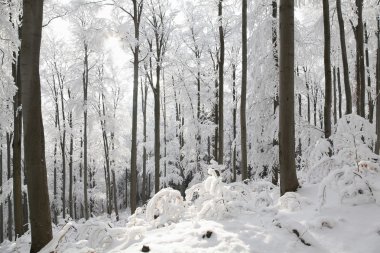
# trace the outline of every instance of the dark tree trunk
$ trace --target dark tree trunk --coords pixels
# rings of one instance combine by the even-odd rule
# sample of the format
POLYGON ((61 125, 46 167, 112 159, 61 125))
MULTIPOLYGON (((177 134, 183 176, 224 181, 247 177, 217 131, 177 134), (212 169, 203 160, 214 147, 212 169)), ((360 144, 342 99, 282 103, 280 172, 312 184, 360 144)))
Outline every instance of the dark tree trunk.
POLYGON ((83 180, 84 200, 84 204, 83 202, 84 210, 84 216, 87 221, 89 219, 88 202, 88 179, 87 181, 88 173, 88 167, 87 144, 87 117, 88 103, 87 99, 88 93, 89 73, 88 56, 88 46, 86 42, 84 42, 84 61, 83 84, 83 93, 84 99, 83 103, 84 109, 84 115, 83 148, 83 180))
MULTIPOLYGON (((4 240, 4 236, 3 229, 4 225, 3 208, 3 203, 4 202, 0 201, 0 242, 1 244, 4 240)), ((0 194, 2 194, 2 190, 3 176, 3 158, 2 149, 2 145, 1 143, 0 150, 0 194)), ((0 139, 1 141, 1 137, 0 139)))
POLYGON ((296 191, 299 185, 296 173, 295 162, 295 146, 294 113, 294 1, 282 0, 280 2, 280 79, 280 90, 279 97, 280 101, 279 122, 279 145, 280 175, 281 179, 280 183, 281 195, 282 195, 290 191, 296 191))
POLYGON ((341 82, 340 69, 338 66, 337 71, 338 88, 338 106, 339 114, 339 118, 342 118, 342 97, 341 82))
MULTIPOLYGON (((133 49, 133 64, 134 68, 133 77, 133 98, 132 121, 132 127, 131 158, 131 171, 130 180, 131 184, 130 195, 130 201, 131 215, 135 212, 137 205, 137 143, 137 120, 138 98, 138 89, 139 67, 139 45, 140 44, 136 43, 133 49)), ((139 41, 139 35, 140 21, 142 12, 143 4, 143 0, 139 4, 136 0, 132 0, 133 4, 133 11, 134 33, 135 41, 139 41)))
MULTIPOLYGON (((277 37, 278 21, 277 15, 278 11, 277 4, 277 0, 272 0, 272 45, 273 49, 272 51, 275 64, 276 78, 275 80, 277 84, 276 86, 274 102, 274 112, 272 113, 276 114, 277 109, 279 105, 279 94, 278 79, 279 69, 278 48, 278 41, 277 37)), ((278 178, 279 168, 277 159, 276 158, 276 162, 273 163, 272 168, 272 183, 275 185, 279 184, 278 183, 278 178)), ((273 147, 278 146, 278 142, 277 138, 273 138, 273 147)))
POLYGON ((223 164, 224 154, 224 98, 224 68, 225 48, 224 35, 223 24, 222 19, 223 21, 223 5, 222 7, 223 0, 219 0, 218 7, 219 34, 220 45, 219 66, 219 104, 218 108, 219 112, 219 126, 218 131, 219 131, 218 135, 219 141, 218 164, 223 164))
POLYGON ((331 48, 330 29, 329 0, 323 0, 323 9, 324 31, 324 57, 325 79, 325 92, 324 115, 324 128, 325 138, 329 138, 331 135, 331 118, 332 94, 331 89, 332 91, 331 72, 331 65, 330 52, 331 48))
POLYGON ((346 109, 345 114, 351 114, 352 112, 352 98, 351 87, 349 81, 349 71, 348 66, 347 53, 345 35, 344 21, 343 19, 341 7, 341 0, 336 0, 338 18, 340 33, 340 40, 342 56, 343 67, 344 81, 345 90, 346 102, 346 109))
POLYGON ((144 87, 142 82, 141 85, 142 108, 143 120, 143 144, 144 142, 143 149, 143 158, 142 156, 143 162, 143 170, 142 191, 142 197, 143 203, 145 203, 147 199, 147 195, 146 170, 146 166, 147 154, 146 150, 147 132, 147 117, 146 112, 147 100, 148 84, 147 86, 146 81, 145 79, 144 85, 144 87))
POLYGON ((377 139, 376 144, 375 151, 379 156, 380 144, 380 95, 379 97, 380 91, 380 16, 378 16, 377 19, 377 46, 377 54, 376 73, 376 129, 377 139))
MULTIPOLYGON (((247 140, 246 117, 246 101, 247 79, 247 54, 248 56, 247 47, 247 0, 243 0, 242 9, 242 76, 241 99, 240 117, 241 137, 241 162, 242 180, 248 179, 247 156, 247 140)), ((221 144, 222 146, 222 141, 221 144)))
POLYGON ((334 120, 334 124, 337 124, 337 91, 336 93, 337 88, 336 85, 337 87, 336 81, 337 83, 336 76, 336 68, 334 65, 333 70, 333 102, 334 114, 333 112, 334 120))
POLYGON ((236 66, 234 63, 232 66, 233 71, 232 72, 233 88, 232 86, 233 104, 233 142, 232 161, 232 172, 233 176, 232 181, 235 182, 236 182, 236 148, 237 126, 236 122, 237 116, 237 106, 236 87, 236 66))
POLYGON ((364 23, 364 37, 365 41, 364 42, 366 46, 365 49, 365 58, 367 77, 367 82, 368 90, 367 94, 368 98, 368 118, 370 123, 373 123, 374 105, 371 92, 371 77, 370 72, 369 57, 369 53, 368 49, 369 45, 368 43, 369 37, 366 25, 366 23, 364 23))
POLYGON ((363 0, 355 0, 357 9, 358 23, 355 29, 355 34, 357 46, 357 88, 357 114, 360 116, 365 117, 365 75, 364 54, 364 46, 363 39, 364 41, 363 26, 363 18, 362 14, 363 6, 363 0))
MULTIPOLYGON (((10 195, 9 195, 7 199, 8 207, 8 219, 7 230, 8 240, 11 241, 13 240, 13 235, 12 231, 13 225, 13 218, 12 205, 12 201, 10 195)), ((12 176, 11 173, 11 148, 13 136, 13 134, 8 133, 6 134, 7 148, 7 179, 9 182, 12 176)))
MULTIPOLYGON (((24 234, 23 223, 22 191, 21 170, 22 149, 21 151, 22 122, 21 99, 21 91, 20 68, 20 54, 17 58, 16 64, 12 64, 12 74, 14 78, 15 84, 18 89, 14 97, 14 117, 13 158, 13 192, 14 210, 15 232, 15 237, 17 238, 24 234)), ((19 36, 21 36, 21 27, 19 27, 19 36)))
POLYGON ((23 116, 24 140, 24 147, 25 167, 28 180, 28 193, 30 213, 31 237, 31 247, 30 252, 37 252, 45 246, 52 238, 52 232, 50 210, 48 189, 45 156, 45 146, 43 124, 41 110, 41 98, 39 70, 41 37, 43 9, 43 0, 23 0, 23 22, 21 52, 21 74, 22 94, 23 116))
MULTIPOLYGON (((76 218, 74 217, 73 206, 73 149, 74 151, 73 142, 73 118, 72 111, 70 111, 69 114, 69 123, 70 133, 69 160, 69 206, 69 213, 71 218, 76 218)), ((68 96, 70 100, 71 98, 71 93, 69 89, 68 91, 68 96)))
POLYGON ((115 177, 115 172, 116 171, 112 170, 112 174, 113 188, 113 194, 114 206, 116 218, 117 221, 119 221, 118 205, 117 202, 117 189, 115 177))

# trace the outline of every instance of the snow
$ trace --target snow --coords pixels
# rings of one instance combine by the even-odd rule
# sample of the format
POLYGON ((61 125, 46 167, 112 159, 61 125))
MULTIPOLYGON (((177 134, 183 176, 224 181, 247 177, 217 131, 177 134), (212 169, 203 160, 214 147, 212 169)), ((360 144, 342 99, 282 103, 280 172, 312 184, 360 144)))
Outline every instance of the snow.
MULTIPOLYGON (((150 252, 174 253, 187 252, 290 252, 294 253, 323 252, 355 252, 377 253, 380 247, 380 175, 377 164, 366 161, 360 161, 360 171, 355 167, 347 167, 332 170, 322 181, 317 183, 304 180, 308 175, 301 172, 299 176, 302 187, 296 193, 290 192, 279 197, 279 187, 264 181, 250 181, 228 184, 224 183, 213 169, 209 168, 209 177, 202 183, 195 185, 187 191, 186 201, 182 199, 179 192, 170 188, 163 189, 152 198, 147 205, 137 209, 136 213, 131 216, 126 212, 121 213, 121 220, 117 222, 106 216, 95 217, 87 221, 82 220, 65 222, 55 228, 54 239, 40 252, 44 253, 55 252, 87 252, 141 252, 144 245, 149 248, 150 252)), ((15 242, 4 242, 0 248, 0 252, 23 252, 28 249, 30 235, 26 234, 15 242)))

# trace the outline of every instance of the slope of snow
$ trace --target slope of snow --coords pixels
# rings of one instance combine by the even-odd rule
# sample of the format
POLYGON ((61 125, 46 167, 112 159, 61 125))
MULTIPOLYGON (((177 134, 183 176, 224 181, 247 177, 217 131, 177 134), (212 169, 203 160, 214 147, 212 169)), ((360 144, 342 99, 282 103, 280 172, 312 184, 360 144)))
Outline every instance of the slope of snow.
MULTIPOLYGON (((201 194, 191 200, 183 201, 178 199, 177 191, 166 188, 156 195, 146 207, 138 209, 135 215, 127 217, 125 212, 120 222, 112 222, 106 216, 93 218, 86 222, 82 221, 76 223, 71 221, 56 228, 54 238, 41 252, 114 252, 141 252, 144 246, 152 252, 172 253, 177 252, 287 252, 295 253, 355 252, 378 253, 380 248, 380 205, 378 199, 364 202, 353 197, 351 202, 339 201, 338 191, 333 184, 313 184, 303 181, 302 186, 297 193, 288 193, 279 198, 279 188, 263 181, 253 181, 244 183, 225 184, 210 170, 210 176, 205 182, 194 186, 188 193, 197 191, 201 194), (319 193, 322 187, 326 188, 326 203, 321 205, 319 193), (213 207, 206 212, 202 209, 211 203, 213 207), (232 209, 232 204, 240 203, 239 209, 232 209), (150 218, 153 214, 157 218, 150 218)), ((0 248, 0 252, 24 252, 28 249, 29 235, 25 235, 16 242, 5 242, 0 248)), ((371 188, 374 198, 379 196, 380 175, 378 171, 358 172, 371 188)))

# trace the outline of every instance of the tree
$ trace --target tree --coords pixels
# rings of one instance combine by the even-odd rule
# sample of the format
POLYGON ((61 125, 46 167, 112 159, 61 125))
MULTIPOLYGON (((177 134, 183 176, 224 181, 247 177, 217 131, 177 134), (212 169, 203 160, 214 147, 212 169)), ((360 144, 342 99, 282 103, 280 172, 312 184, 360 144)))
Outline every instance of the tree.
POLYGON ((340 38, 341 49, 343 66, 343 71, 344 83, 346 99, 346 109, 345 114, 351 114, 352 112, 352 99, 351 88, 349 80, 349 72, 347 56, 346 42, 345 35, 345 30, 344 23, 341 6, 341 0, 337 0, 336 2, 338 19, 339 24, 340 38))
POLYGON ((41 110, 41 98, 39 69, 41 37, 43 13, 43 0, 23 0, 23 22, 21 50, 21 75, 22 95, 23 115, 24 145, 25 167, 28 179, 28 197, 30 213, 31 237, 31 247, 30 252, 37 252, 45 246, 52 238, 52 232, 49 199, 46 170, 44 133, 41 110))
POLYGON ((219 131, 218 136, 219 140, 218 141, 219 145, 218 158, 218 163, 223 165, 224 153, 224 97, 224 78, 225 44, 225 38, 223 26, 223 0, 219 0, 218 5, 218 20, 219 38, 220 46, 218 62, 219 72, 219 93, 218 91, 219 99, 218 109, 219 113, 218 122, 219 122, 218 131, 219 131))
POLYGON ((380 151, 380 95, 379 97, 380 91, 380 15, 378 15, 377 18, 377 55, 376 74, 376 130, 377 138, 375 151, 378 155, 380 154, 379 149, 380 151))
POLYGON ((324 57, 325 79, 325 93, 324 116, 324 124, 325 138, 329 138, 331 134, 331 117, 332 95, 332 91, 331 68, 331 63, 330 54, 331 46, 330 29, 329 6, 329 0, 323 0, 323 9, 324 31, 324 57))
POLYGON ((248 55, 247 48, 247 0, 243 0, 242 9, 242 75, 241 98, 240 118, 241 136, 241 160, 242 180, 248 179, 247 160, 247 140, 246 117, 246 101, 247 79, 247 53, 248 55))
POLYGON ((294 118, 294 1, 280 0, 280 80, 280 90, 279 97, 280 101, 279 120, 279 140, 280 174, 280 185, 281 195, 282 195, 290 191, 296 191, 299 185, 296 173, 295 162, 295 141, 294 118))

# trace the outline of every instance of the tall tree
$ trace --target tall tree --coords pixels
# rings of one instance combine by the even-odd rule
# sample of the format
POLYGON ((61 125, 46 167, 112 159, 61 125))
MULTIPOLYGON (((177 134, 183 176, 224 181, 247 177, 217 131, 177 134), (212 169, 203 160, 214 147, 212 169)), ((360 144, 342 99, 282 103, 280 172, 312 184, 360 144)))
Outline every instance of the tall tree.
POLYGON ((356 91, 357 99, 357 114, 360 116, 365 117, 365 76, 364 53, 364 49, 363 14, 363 0, 355 0, 356 6, 356 11, 358 18, 356 27, 353 26, 354 31, 356 40, 356 69, 357 87, 356 91))
POLYGON ((347 56, 346 42, 345 35, 345 30, 344 23, 341 6, 341 0, 337 0, 336 2, 338 19, 339 24, 340 36, 341 51, 342 55, 343 69, 344 84, 345 88, 346 104, 346 109, 345 114, 351 114, 352 112, 352 97, 351 88, 349 80, 349 72, 347 56))
POLYGON ((332 95, 332 91, 331 68, 331 58, 330 54, 331 48, 330 25, 329 4, 329 0, 323 0, 323 9, 324 31, 324 57, 325 79, 325 92, 324 115, 324 128, 325 138, 329 138, 331 134, 331 117, 332 95))
POLYGON ((43 14, 43 0, 23 0, 23 23, 21 49, 21 76, 22 94, 23 116, 24 142, 24 149, 25 165, 28 181, 27 185, 30 214, 31 236, 31 247, 30 252, 37 252, 45 246, 52 238, 52 231, 48 189, 46 169, 44 131, 41 110, 41 97, 39 69, 41 37, 43 14))
POLYGON ((218 105, 219 115, 218 120, 219 124, 218 128, 219 134, 218 132, 219 142, 218 163, 223 165, 224 153, 224 74, 225 42, 225 38, 223 26, 223 0, 219 0, 218 5, 218 16, 219 38, 220 46, 218 63, 219 71, 219 93, 218 91, 219 99, 219 107, 218 105))
MULTIPOLYGON (((272 48, 274 62, 275 64, 276 77, 278 77, 279 66, 278 51, 278 38, 277 34, 278 24, 278 13, 277 0, 272 0, 272 44, 273 50, 272 48)), ((272 183, 276 185, 278 184, 278 174, 279 170, 278 166, 278 162, 274 163, 274 164, 272 168, 272 183)), ((273 103, 274 107, 274 114, 276 114, 277 109, 279 105, 279 89, 278 85, 276 85, 275 96, 273 103)), ((273 138, 273 146, 278 146, 278 143, 277 138, 273 138)), ((276 78, 276 82, 278 83, 278 78, 276 78)), ((308 97, 309 99, 309 95, 308 93, 308 97)))
POLYGON ((376 154, 380 154, 379 149, 380 151, 380 95, 379 97, 380 91, 380 15, 378 15, 377 18, 377 55, 376 74, 376 130, 377 138, 375 150, 376 154))
POLYGON ((242 75, 241 98, 240 118, 241 134, 241 160, 242 180, 248 179, 247 158, 247 140, 246 117, 246 101, 247 79, 247 53, 248 55, 247 48, 247 0, 243 0, 242 7, 242 75))
MULTIPOLYGON (((13 194, 14 210, 15 232, 15 236, 16 238, 22 235, 24 231, 23 226, 23 219, 22 196, 21 166, 21 151, 22 122, 21 101, 21 91, 20 68, 20 55, 18 54, 16 60, 12 67, 12 73, 16 87, 17 87, 17 91, 13 99, 14 103, 13 110, 14 108, 14 113, 13 154, 13 194)), ((18 33, 21 37, 21 27, 18 27, 18 33)), ((16 56, 16 53, 13 54, 16 56)))
POLYGON ((137 204, 137 141, 137 120, 138 98, 138 89, 139 67, 139 52, 140 48, 139 44, 140 26, 143 7, 143 0, 138 1, 136 0, 132 0, 133 6, 133 12, 132 17, 134 25, 134 36, 136 43, 134 43, 134 48, 132 49, 133 55, 133 70, 134 68, 133 77, 133 94, 132 129, 131 157, 131 176, 130 197, 131 213, 135 212, 137 204))
POLYGON ((295 145, 294 112, 294 1, 280 0, 280 76, 279 80, 280 84, 280 90, 279 97, 280 101, 279 120, 279 140, 280 174, 280 185, 281 195, 282 195, 290 191, 296 191, 299 185, 296 173, 295 162, 295 145))

